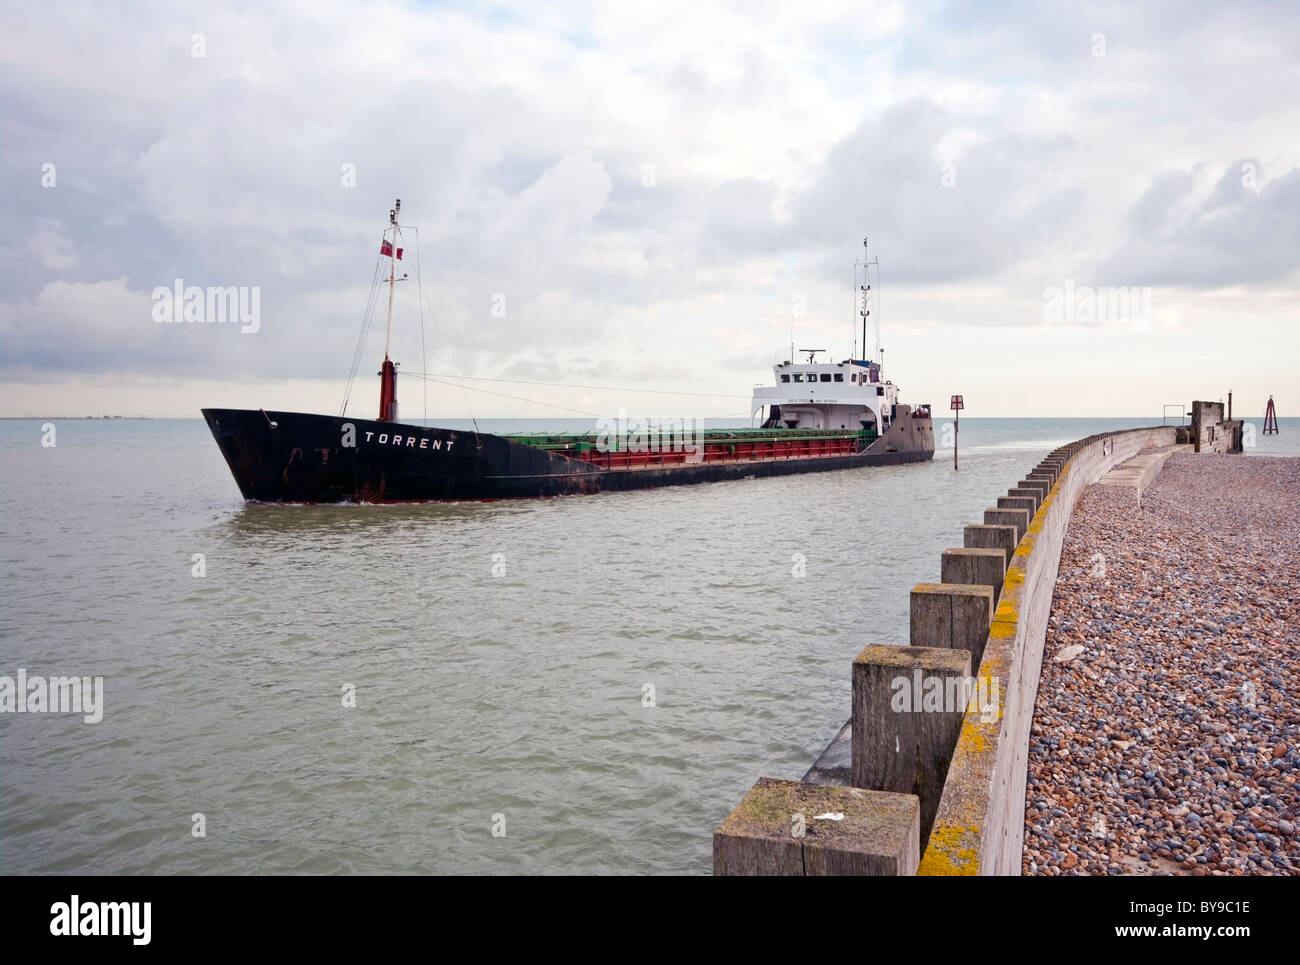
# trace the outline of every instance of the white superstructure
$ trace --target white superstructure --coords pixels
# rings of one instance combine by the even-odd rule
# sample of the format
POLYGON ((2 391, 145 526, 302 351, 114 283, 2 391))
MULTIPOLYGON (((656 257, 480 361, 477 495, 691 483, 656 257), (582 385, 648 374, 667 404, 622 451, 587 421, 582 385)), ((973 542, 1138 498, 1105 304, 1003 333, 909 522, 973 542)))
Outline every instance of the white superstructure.
POLYGON ((836 363, 817 363, 814 357, 822 350, 802 350, 810 356, 806 362, 785 361, 774 366, 775 384, 769 387, 754 387, 750 414, 756 418, 765 407, 761 424, 768 427, 805 429, 864 430, 882 434, 888 428, 899 399, 898 387, 889 381, 882 381, 881 365, 863 360, 846 360, 836 363))

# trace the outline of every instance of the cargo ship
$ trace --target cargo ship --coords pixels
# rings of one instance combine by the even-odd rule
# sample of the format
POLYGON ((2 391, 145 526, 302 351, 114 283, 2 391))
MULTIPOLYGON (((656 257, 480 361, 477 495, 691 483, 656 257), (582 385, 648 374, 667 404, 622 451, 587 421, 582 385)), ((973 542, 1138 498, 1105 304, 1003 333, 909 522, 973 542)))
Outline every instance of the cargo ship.
MULTIPOLYGON (((265 503, 381 503, 496 500, 562 496, 922 462, 933 458, 934 440, 930 406, 901 403, 898 386, 884 378, 882 363, 862 358, 818 362, 819 349, 803 350, 806 360, 788 359, 774 366, 773 384, 753 389, 750 429, 704 429, 685 421, 603 420, 598 431, 579 434, 503 435, 402 423, 398 417, 397 366, 390 358, 393 298, 402 246, 399 200, 391 211, 379 252, 389 259, 386 349, 381 367, 378 419, 368 420, 339 415, 205 407, 202 412, 245 501, 265 503)), ((867 308, 863 305, 863 352, 865 356, 867 308)))

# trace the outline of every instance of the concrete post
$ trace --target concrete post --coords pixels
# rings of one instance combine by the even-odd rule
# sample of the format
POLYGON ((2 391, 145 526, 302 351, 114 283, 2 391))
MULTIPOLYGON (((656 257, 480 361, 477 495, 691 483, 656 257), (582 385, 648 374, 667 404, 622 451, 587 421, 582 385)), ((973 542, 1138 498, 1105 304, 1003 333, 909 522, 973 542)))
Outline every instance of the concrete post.
POLYGON ((1037 508, 1036 500, 1032 497, 1028 496, 1006 496, 997 498, 997 508, 1022 509, 1026 511, 1030 519, 1036 514, 1037 508))
POLYGON ((919 862, 919 801, 915 795, 788 781, 762 777, 714 832, 713 840, 713 869, 715 875, 821 875, 914 876, 919 862))
POLYGON ((920 850, 925 849, 966 710, 976 690, 971 675, 971 653, 961 650, 876 645, 867 647, 854 662, 852 674, 852 782, 858 787, 916 795, 919 802, 920 850))
MULTIPOLYGON (((911 592, 909 644, 913 647, 922 647, 964 650, 970 652, 972 665, 978 668, 988 636, 993 610, 993 589, 991 585, 930 583, 916 585, 911 592)), ((1010 531, 1011 527, 999 527, 1010 531)))
POLYGON ((1027 497, 1033 499, 1033 506, 1031 512, 1035 515, 1043 499, 1043 492, 1038 487, 1028 488, 1014 487, 1008 490, 1008 496, 1013 497, 1027 497))
POLYGON ((1018 540, 1014 526, 982 524, 968 524, 964 530, 963 546, 970 548, 998 548, 1004 551, 1008 568, 1018 540))
POLYGON ((994 508, 984 510, 984 523, 990 525, 1007 525, 1014 526, 1016 530, 1016 539, 1017 545, 1029 526, 1030 515, 1027 509, 994 508))
POLYGON ((1040 493, 1040 507, 1051 487, 1045 479, 1037 478, 1039 479, 1023 479, 1017 483, 1016 488, 1023 489, 1038 489, 1040 493))
POLYGON ((948 548, 941 556, 941 582, 947 584, 988 585, 993 588, 993 605, 995 609, 999 599, 1006 571, 1006 560, 1002 549, 960 548, 948 548))

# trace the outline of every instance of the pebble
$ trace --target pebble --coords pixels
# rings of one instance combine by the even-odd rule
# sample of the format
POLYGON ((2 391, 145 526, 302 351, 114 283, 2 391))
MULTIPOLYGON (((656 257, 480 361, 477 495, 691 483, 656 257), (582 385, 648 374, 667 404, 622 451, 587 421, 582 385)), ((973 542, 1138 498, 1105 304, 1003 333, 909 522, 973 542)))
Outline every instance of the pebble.
POLYGON ((1030 735, 1023 863, 1024 874, 1298 875, 1300 865, 1300 610, 1300 459, 1176 454, 1145 493, 1139 510, 1132 490, 1091 486, 1080 496, 1065 539, 1046 639, 1046 651, 1030 735))

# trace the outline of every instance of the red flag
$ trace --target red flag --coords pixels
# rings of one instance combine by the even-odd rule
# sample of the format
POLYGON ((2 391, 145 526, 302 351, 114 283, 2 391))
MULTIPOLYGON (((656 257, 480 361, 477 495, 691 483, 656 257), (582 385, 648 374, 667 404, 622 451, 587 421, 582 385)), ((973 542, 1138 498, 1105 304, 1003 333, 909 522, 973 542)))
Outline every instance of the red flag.
MULTIPOLYGON (((393 247, 388 240, 384 240, 381 245, 381 255, 393 257, 394 253, 393 247)), ((404 248, 396 248, 396 258, 401 261, 404 248)))

